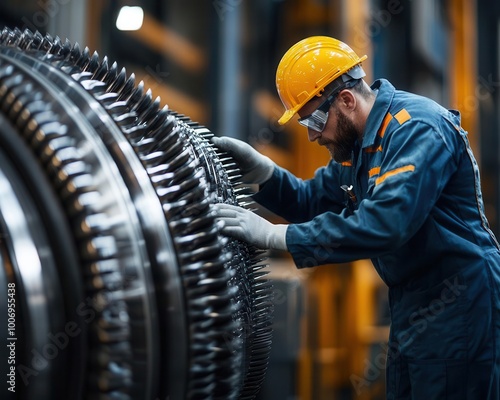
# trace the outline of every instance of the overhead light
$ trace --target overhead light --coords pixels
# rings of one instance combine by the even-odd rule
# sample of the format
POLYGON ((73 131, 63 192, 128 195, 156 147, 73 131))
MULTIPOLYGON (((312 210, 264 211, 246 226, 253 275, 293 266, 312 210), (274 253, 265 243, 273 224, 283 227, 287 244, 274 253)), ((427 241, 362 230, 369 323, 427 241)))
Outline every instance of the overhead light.
POLYGON ((142 7, 136 6, 123 6, 120 10, 116 22, 116 26, 118 30, 125 31, 131 31, 138 30, 142 27, 144 16, 144 12, 142 7))

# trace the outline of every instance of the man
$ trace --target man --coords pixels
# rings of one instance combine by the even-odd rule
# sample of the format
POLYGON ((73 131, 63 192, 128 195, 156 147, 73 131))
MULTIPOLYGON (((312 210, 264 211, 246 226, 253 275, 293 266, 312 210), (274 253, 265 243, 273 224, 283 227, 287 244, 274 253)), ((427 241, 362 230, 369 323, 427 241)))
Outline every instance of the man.
POLYGON ((214 138, 214 144, 232 155, 240 164, 245 182, 260 184, 260 190, 254 197, 259 203, 289 221, 288 225, 274 225, 255 214, 241 208, 228 205, 216 205, 217 215, 225 224, 222 232, 260 247, 289 250, 298 268, 370 258, 381 277, 388 286, 391 315, 391 329, 386 373, 388 399, 500 399, 500 258, 498 242, 490 230, 484 213, 478 169, 457 111, 449 111, 429 99, 395 89, 386 79, 377 80, 370 88, 365 82, 360 58, 344 43, 329 37, 310 37, 292 46, 280 62, 277 72, 277 90, 287 110, 279 121, 282 125, 298 113, 299 123, 307 127, 309 139, 328 149, 333 159, 328 165, 318 170, 313 179, 303 181, 284 170, 243 142, 227 138, 214 138))

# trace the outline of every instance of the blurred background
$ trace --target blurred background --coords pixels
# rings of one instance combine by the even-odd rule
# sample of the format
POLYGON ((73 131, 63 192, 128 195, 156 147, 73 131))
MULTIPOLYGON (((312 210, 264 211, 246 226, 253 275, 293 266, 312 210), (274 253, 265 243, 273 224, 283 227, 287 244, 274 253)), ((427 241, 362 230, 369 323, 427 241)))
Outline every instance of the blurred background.
MULTIPOLYGON (((500 2, 492 0, 115 0, 0 0, 0 25, 35 30, 78 43, 134 73, 164 104, 206 126, 216 134, 233 136, 245 140, 300 177, 310 178, 315 170, 328 162, 329 153, 308 143, 305 129, 294 123, 281 127, 276 123, 283 109, 275 90, 274 79, 277 65, 284 52, 297 41, 310 35, 330 35, 347 43, 360 55, 369 55, 363 65, 369 82, 381 77, 389 79, 397 88, 429 96, 449 108, 456 108, 462 112, 462 125, 467 131, 481 169, 485 206, 492 229, 498 236, 500 227, 499 201, 500 49, 500 2)), ((324 266, 298 272, 285 254, 270 254, 269 263, 275 287, 275 331, 273 349, 265 384, 259 399, 384 399, 385 360, 388 320, 385 288, 368 261, 361 261, 346 265, 324 266)))

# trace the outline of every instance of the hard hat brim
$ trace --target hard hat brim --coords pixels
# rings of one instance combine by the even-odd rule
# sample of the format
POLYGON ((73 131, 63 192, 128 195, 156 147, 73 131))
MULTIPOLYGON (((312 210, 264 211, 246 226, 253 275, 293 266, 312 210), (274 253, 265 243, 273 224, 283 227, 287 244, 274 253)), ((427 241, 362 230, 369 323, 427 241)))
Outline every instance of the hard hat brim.
POLYGON ((291 109, 290 110, 286 110, 284 114, 279 118, 278 123, 280 125, 284 125, 290 121, 296 113, 299 110, 291 109))

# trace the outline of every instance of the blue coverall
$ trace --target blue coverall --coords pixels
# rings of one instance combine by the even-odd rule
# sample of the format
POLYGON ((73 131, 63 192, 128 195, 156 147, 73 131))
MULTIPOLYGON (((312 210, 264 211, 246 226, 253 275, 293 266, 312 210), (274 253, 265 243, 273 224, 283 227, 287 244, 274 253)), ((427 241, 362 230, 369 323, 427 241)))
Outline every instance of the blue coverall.
POLYGON ((429 99, 396 89, 387 80, 381 79, 372 84, 376 99, 367 121, 362 143, 357 143, 350 162, 340 164, 333 161, 316 172, 313 179, 303 181, 278 166, 272 176, 254 197, 256 201, 290 222, 286 235, 287 246, 298 268, 370 258, 383 281, 388 285, 391 325, 386 369, 387 399, 457 400, 461 399, 500 400, 500 260, 499 245, 486 220, 480 187, 479 171, 457 111, 447 110, 429 99), (353 187, 348 194, 342 186, 353 187))

